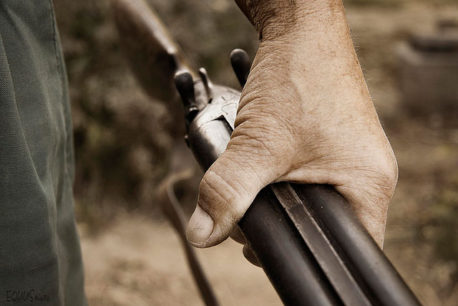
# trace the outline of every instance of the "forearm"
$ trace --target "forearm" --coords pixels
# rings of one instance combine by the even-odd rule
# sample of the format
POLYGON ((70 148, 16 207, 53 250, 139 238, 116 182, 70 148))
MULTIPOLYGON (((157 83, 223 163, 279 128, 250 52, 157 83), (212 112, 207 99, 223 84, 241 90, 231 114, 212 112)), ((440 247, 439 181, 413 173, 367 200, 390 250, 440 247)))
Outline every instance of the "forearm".
POLYGON ((304 26, 312 30, 330 26, 335 27, 338 23, 345 24, 344 12, 342 0, 236 0, 236 2, 260 34, 262 40, 276 39, 285 34, 304 30, 304 26))

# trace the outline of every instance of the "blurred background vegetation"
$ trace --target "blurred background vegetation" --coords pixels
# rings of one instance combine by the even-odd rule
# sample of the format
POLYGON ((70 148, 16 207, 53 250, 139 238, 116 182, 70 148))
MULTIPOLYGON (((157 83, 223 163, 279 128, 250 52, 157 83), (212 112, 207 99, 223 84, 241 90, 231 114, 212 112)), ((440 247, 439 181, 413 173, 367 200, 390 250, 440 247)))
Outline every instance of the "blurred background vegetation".
MULTIPOLYGON (((415 117, 403 107, 403 98, 399 90, 399 60, 396 55, 396 46, 410 37, 412 33, 431 32, 437 20, 445 18, 457 20, 458 6, 455 0, 345 0, 347 13, 360 60, 381 119, 397 155, 400 169, 399 185, 391 209, 387 229, 386 252, 426 305, 455 305, 458 298, 458 126, 455 112, 449 120, 450 114, 434 113, 415 117)), ((120 215, 138 213, 151 215, 153 219, 160 219, 156 196, 156 188, 170 170, 170 158, 173 144, 182 139, 183 123, 173 121, 166 103, 153 100, 144 93, 136 82, 120 49, 118 36, 112 20, 109 0, 54 0, 68 71, 73 115, 76 167, 75 193, 77 216, 80 228, 88 235, 95 235, 110 228, 110 224, 120 215)), ((251 26, 231 0, 149 0, 150 4, 155 8, 192 63, 206 67, 213 81, 238 88, 229 63, 229 52, 238 46, 254 56, 257 46, 257 37, 251 26)), ((192 209, 197 186, 196 182, 184 191, 188 194, 187 208, 192 209)))

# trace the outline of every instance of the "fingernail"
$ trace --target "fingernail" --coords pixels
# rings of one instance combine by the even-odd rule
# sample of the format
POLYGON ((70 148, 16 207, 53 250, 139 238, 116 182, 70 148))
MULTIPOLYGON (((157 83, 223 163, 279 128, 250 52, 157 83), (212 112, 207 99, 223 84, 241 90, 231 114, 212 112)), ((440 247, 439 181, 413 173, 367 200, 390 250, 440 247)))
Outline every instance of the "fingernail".
POLYGON ((213 230, 214 223, 211 217, 198 205, 197 206, 188 224, 187 231, 187 238, 189 242, 195 246, 200 247, 204 247, 206 242, 210 236, 213 230))

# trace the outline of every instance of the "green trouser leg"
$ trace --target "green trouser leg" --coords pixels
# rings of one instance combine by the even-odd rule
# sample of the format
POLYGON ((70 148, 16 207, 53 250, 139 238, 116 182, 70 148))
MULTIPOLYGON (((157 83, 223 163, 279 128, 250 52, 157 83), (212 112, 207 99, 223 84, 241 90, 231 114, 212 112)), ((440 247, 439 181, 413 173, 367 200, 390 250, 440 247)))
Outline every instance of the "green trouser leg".
POLYGON ((0 305, 86 305, 83 287, 83 274, 80 248, 74 220, 72 189, 74 171, 70 106, 68 100, 66 76, 51 1, 47 0, 0 0, 0 305))

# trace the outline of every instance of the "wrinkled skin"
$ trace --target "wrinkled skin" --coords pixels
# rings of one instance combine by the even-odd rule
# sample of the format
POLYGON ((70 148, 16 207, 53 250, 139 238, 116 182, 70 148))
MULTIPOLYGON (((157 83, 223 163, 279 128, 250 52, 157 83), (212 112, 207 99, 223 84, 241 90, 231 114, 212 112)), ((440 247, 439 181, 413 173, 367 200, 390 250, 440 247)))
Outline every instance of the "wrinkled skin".
MULTIPOLYGON (((262 188, 272 182, 286 181, 309 183, 331 184, 350 202, 357 216, 381 247, 383 243, 388 205, 394 191, 397 179, 397 164, 392 150, 379 121, 368 91, 350 36, 341 0, 237 0, 237 3, 259 31, 261 40, 246 86, 243 90, 234 130, 227 149, 205 174, 200 185, 198 204, 188 226, 188 240, 197 247, 208 247, 218 244, 231 234, 235 240, 243 243, 244 239, 235 226, 262 188)), ((245 248, 243 253, 252 262, 256 261, 250 250, 245 248)))

